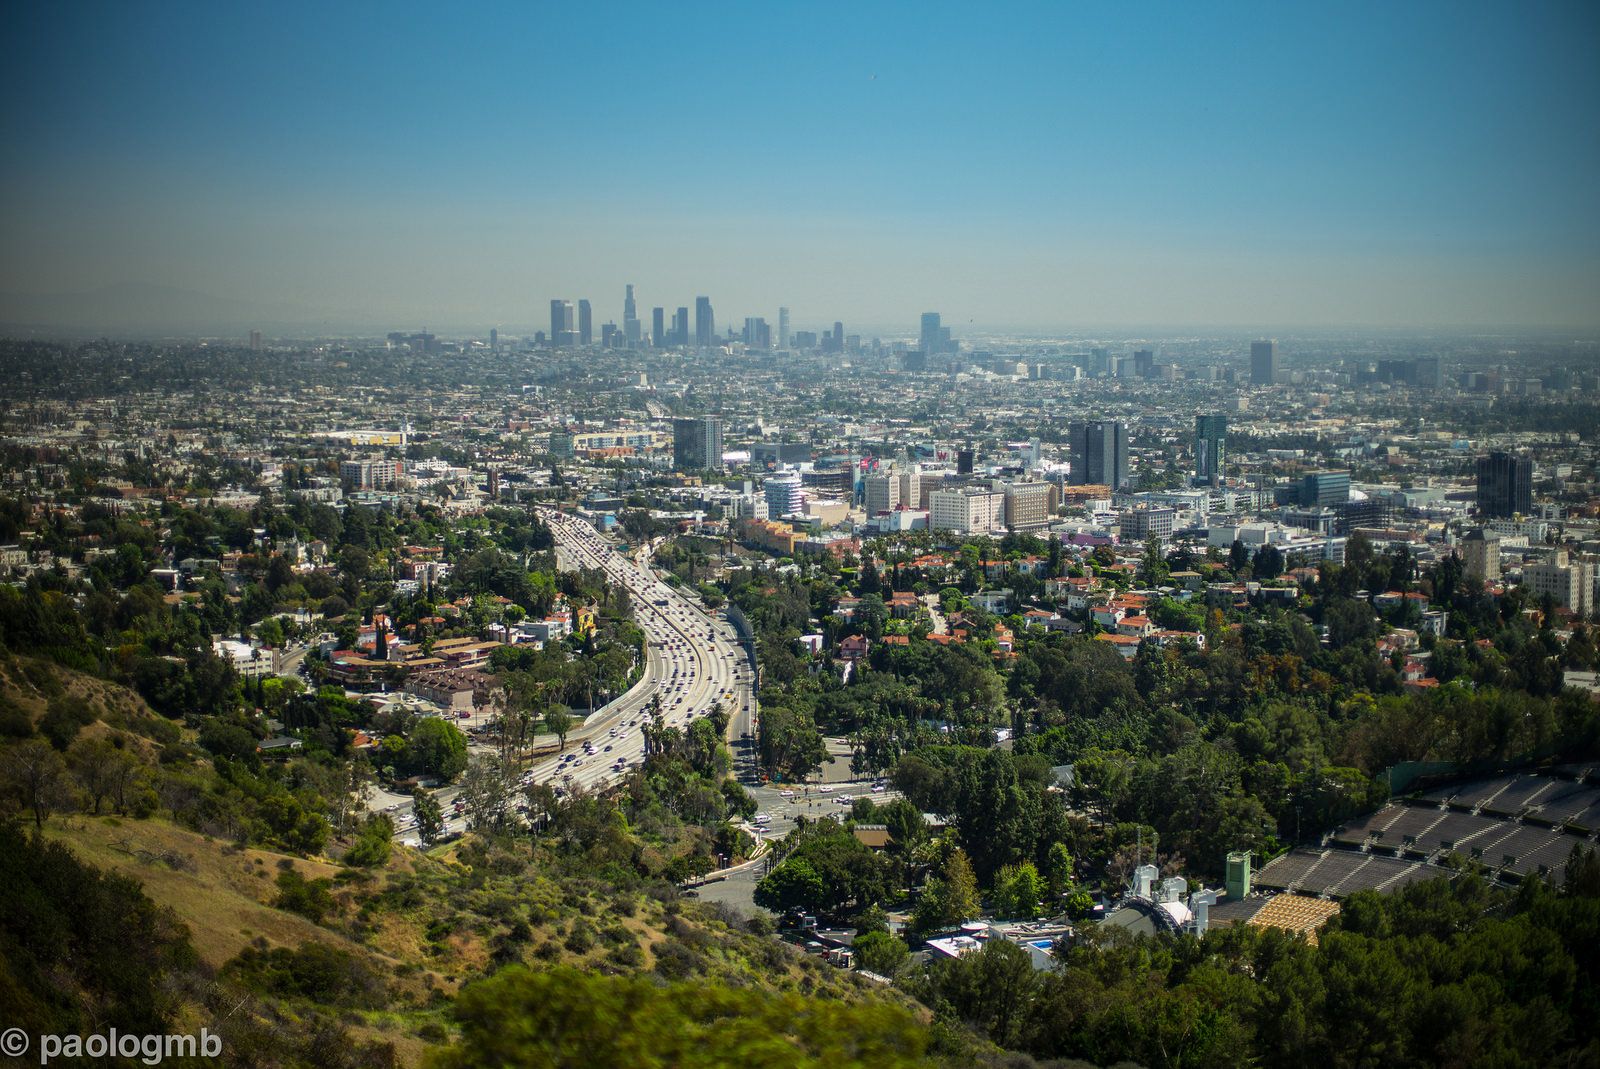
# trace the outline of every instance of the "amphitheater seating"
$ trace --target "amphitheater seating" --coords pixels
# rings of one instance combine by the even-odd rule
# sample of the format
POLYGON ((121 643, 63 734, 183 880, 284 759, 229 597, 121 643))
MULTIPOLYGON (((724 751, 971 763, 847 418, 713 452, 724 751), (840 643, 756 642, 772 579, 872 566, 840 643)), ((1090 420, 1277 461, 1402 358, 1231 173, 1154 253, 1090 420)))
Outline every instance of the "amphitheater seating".
POLYGON ((1560 782, 1549 777, 1519 776, 1513 778, 1504 788, 1482 804, 1481 812, 1516 816, 1532 805, 1536 804, 1539 798, 1551 792, 1560 782))
POLYGON ((1600 788, 1574 783, 1563 782, 1559 787, 1540 799, 1538 814, 1541 818, 1558 824, 1575 819, 1592 808, 1600 807, 1600 788))
POLYGON ((1403 815, 1406 807, 1396 803, 1391 803, 1374 813, 1346 824, 1335 833, 1334 840, 1360 846, 1375 834, 1384 832, 1391 823, 1403 815))
POLYGON ((1434 808, 1404 806, 1400 814, 1383 829, 1377 843, 1386 849, 1409 849, 1414 842, 1419 849, 1428 838, 1430 832, 1447 818, 1448 812, 1434 808))
POLYGON ((1560 875, 1571 854, 1574 845, 1589 851, 1597 847, 1593 841, 1584 839, 1568 834, 1557 834, 1519 856, 1511 868, 1520 874, 1529 875, 1560 875))
POLYGON ((1459 785, 1429 794, 1446 793, 1451 805, 1462 808, 1475 808, 1493 798, 1506 789, 1515 777, 1505 776, 1470 784, 1459 785))
POLYGON ((1322 859, 1319 852, 1296 849, 1270 862, 1253 877, 1253 883, 1266 887, 1284 889, 1301 886, 1301 881, 1322 859))
MULTIPOLYGON (((1339 898, 1366 888, 1388 893, 1416 881, 1451 873, 1435 863, 1444 852, 1475 860, 1490 869, 1519 875, 1548 876, 1559 874, 1575 844, 1600 850, 1600 786, 1548 775, 1510 774, 1473 783, 1439 788, 1411 802, 1391 802, 1375 812, 1350 821, 1333 833, 1325 850, 1298 848, 1266 865, 1254 878, 1261 887, 1339 898)), ((1586 766, 1572 770, 1576 777, 1599 771, 1586 766)))

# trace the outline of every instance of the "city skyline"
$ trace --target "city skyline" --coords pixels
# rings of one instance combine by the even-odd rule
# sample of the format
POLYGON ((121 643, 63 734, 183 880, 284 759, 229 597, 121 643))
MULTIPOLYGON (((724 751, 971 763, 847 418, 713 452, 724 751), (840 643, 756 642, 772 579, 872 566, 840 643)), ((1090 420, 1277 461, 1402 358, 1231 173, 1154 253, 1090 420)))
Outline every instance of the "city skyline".
POLYGON ((911 323, 928 307, 994 330, 1093 327, 1576 327, 1600 324, 1600 211, 1585 182, 1600 161, 1594 130, 1600 75, 1586 51, 1600 27, 1593 5, 1564 3, 1526 13, 1506 5, 1357 6, 1327 14, 1248 5, 1203 12, 1172 5, 1133 15, 1018 3, 976 22, 944 7, 817 11, 837 32, 813 48, 805 12, 707 14, 694 20, 644 6, 600 14, 486 9, 444 21, 403 9, 378 30, 353 11, 256 13, 170 6, 69 18, 39 9, 19 15, 25 57, 8 72, 3 120, 15 162, 1 180, 0 321, 17 324, 256 326, 346 330, 407 323, 452 330, 539 322, 539 294, 711 294, 730 323, 790 306, 796 322, 911 323), (605 47, 556 50, 530 71, 514 65, 515 46, 536 29, 605 47), (755 37, 780 42, 762 78, 713 60, 755 37), (439 77, 417 78, 388 59, 406 51, 432 56, 439 77), (184 63, 149 64, 161 49, 183 54, 184 63))
POLYGON ((1162 1065, 1574 1067, 1600 1051, 1591 933, 1600 898, 1600 197, 1600 0, 1089 5, 1077 0, 719 5, 93 3, 19 6, 0 87, 0 649, 0 989, 6 1057, 394 1069, 768 1064, 849 1069, 1162 1065))

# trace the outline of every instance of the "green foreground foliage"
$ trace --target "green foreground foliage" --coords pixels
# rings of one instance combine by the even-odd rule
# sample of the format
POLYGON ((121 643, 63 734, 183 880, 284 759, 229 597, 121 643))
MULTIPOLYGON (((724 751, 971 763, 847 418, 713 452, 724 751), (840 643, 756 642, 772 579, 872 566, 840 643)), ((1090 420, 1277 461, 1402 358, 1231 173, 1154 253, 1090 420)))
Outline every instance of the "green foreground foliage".
POLYGON ((1600 945, 1600 863, 1591 855, 1571 868, 1565 891, 1558 893, 1532 881, 1515 894, 1495 890, 1475 876, 1425 882, 1388 896, 1365 892, 1351 896, 1314 945, 1281 930, 1239 926, 1215 928, 1201 940, 1190 937, 1134 938, 1117 929, 1095 929, 1050 972, 1036 972, 1022 949, 1003 941, 990 942, 982 952, 938 965, 906 984, 934 1009, 978 1029, 999 1044, 1044 1059, 1075 1057, 1103 1065, 1126 1059, 1156 1069, 1245 1065, 1347 1069, 1368 1066, 1580 1067, 1600 1064, 1600 970, 1593 950, 1600 945))
POLYGON ((779 1069, 892 1069, 922 1065, 927 1037, 909 1011, 884 1003, 847 1004, 695 981, 660 987, 638 977, 610 977, 563 968, 540 972, 514 966, 462 992, 455 1009, 463 1027, 460 1044, 432 1060, 433 1069, 716 1069, 737 1064, 779 1069))

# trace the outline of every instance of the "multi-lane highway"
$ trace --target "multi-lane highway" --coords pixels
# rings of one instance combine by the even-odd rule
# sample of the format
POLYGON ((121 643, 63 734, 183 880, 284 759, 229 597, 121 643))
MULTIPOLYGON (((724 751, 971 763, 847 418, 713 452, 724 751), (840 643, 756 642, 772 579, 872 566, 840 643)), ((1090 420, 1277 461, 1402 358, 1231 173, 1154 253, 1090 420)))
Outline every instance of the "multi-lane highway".
MULTIPOLYGON (((753 776, 757 716, 752 665, 730 624, 707 613, 694 598, 661 582, 649 568, 650 547, 641 548, 638 562, 622 554, 587 522, 554 509, 539 509, 555 536, 562 566, 602 570, 610 581, 628 591, 635 619, 646 637, 644 673, 631 689, 585 719, 569 735, 566 751, 537 761, 521 774, 521 784, 550 783, 563 790, 579 786, 592 791, 614 783, 643 762, 644 730, 651 720, 651 706, 659 699, 665 725, 684 729, 720 702, 729 715, 728 736, 741 777, 753 776)), ((368 802, 396 816, 399 839, 417 846, 415 824, 408 798, 376 791, 368 802)), ((445 811, 447 832, 465 831, 466 815, 458 803, 459 789, 449 786, 436 794, 445 811)))
POLYGON ((554 534, 566 565, 603 570, 609 580, 628 591, 636 621, 647 638, 644 675, 633 688, 589 717, 570 737, 568 752, 537 762, 530 771, 535 781, 576 784, 591 789, 610 783, 643 761, 644 735, 653 702, 659 698, 666 725, 683 729, 720 702, 730 717, 728 733, 736 755, 744 756, 752 749, 756 718, 752 667, 730 624, 707 613, 694 598, 660 581, 648 567, 648 551, 641 552, 642 564, 620 553, 587 522, 553 509, 539 510, 554 534))

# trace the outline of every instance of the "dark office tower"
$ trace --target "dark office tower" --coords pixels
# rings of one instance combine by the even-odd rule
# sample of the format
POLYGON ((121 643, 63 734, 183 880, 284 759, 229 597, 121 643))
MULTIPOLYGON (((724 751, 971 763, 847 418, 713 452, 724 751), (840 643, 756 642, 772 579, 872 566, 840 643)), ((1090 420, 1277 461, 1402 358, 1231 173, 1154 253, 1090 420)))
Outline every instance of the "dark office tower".
POLYGON ((626 284, 623 324, 623 330, 626 342, 631 347, 636 346, 641 342, 642 334, 642 326, 637 316, 637 310, 633 284, 626 284))
POLYGON ((253 351, 260 351, 262 348, 262 336, 260 331, 256 330, 251 330, 249 336, 249 348, 253 351))
POLYGON ((497 329, 492 328, 489 337, 489 346, 492 352, 498 351, 498 334, 497 329))
POLYGON ((659 306, 652 309, 652 346, 659 348, 664 347, 668 344, 665 325, 665 309, 659 306))
POLYGON ((790 338, 789 315, 789 308, 780 306, 779 313, 779 348, 786 351, 789 347, 790 338))
POLYGON ((1343 470, 1328 470, 1308 473, 1303 477, 1299 494, 1299 502, 1302 507, 1338 509, 1348 503, 1350 491, 1350 472, 1343 470))
POLYGON ((1154 355, 1152 350, 1137 350, 1134 354, 1134 373, 1136 377, 1145 378, 1152 377, 1154 372, 1154 355))
POLYGON ((940 352, 941 318, 938 312, 927 312, 922 314, 920 319, 919 348, 924 354, 935 354, 940 352))
POLYGON ((844 352, 845 346, 843 327, 842 322, 836 321, 834 325, 832 351, 838 353, 844 352))
POLYGON ((722 463, 722 421, 720 416, 709 416, 702 418, 681 418, 673 420, 673 447, 674 467, 681 471, 701 471, 713 468, 720 468, 722 463))
POLYGON ((688 311, 686 307, 680 306, 676 311, 673 318, 671 336, 673 345, 687 347, 689 343, 688 311))
POLYGON ((1443 385, 1442 363, 1439 357, 1417 357, 1412 363, 1412 385, 1419 388, 1438 390, 1443 385))
POLYGON ((695 346, 702 348, 708 348, 715 344, 715 321, 711 302, 709 297, 696 297, 695 322, 695 346))
POLYGON ((551 329, 550 342, 553 347, 571 346, 575 338, 575 324, 574 307, 571 301, 557 299, 551 301, 551 329))
POLYGON ((1069 423, 1069 442, 1071 458, 1070 478, 1073 485, 1109 485, 1114 491, 1120 489, 1128 482, 1128 440, 1126 424, 1115 421, 1091 421, 1069 423))
POLYGON ((763 317, 746 317, 741 341, 748 348, 764 350, 770 349, 770 327, 763 317))
POLYGON ((1487 456, 1478 458, 1476 467, 1477 487, 1477 505, 1480 515, 1491 517, 1510 517, 1517 514, 1527 514, 1532 512, 1532 459, 1497 450, 1487 456))
POLYGON ((957 475, 969 475, 973 473, 975 465, 975 451, 970 448, 957 450, 957 475))
POLYGON ((610 349, 616 348, 618 344, 620 336, 615 323, 607 322, 602 327, 602 344, 603 348, 610 349))
POLYGON ((578 303, 578 340, 580 345, 586 347, 591 346, 594 342, 591 304, 588 299, 581 299, 578 303))
POLYGON ((1278 369, 1278 361, 1277 344, 1275 340, 1258 340, 1251 343, 1251 381, 1253 385, 1272 385, 1276 380, 1278 369))
POLYGON ((1225 459, 1226 417, 1219 414, 1197 416, 1196 420, 1195 443, 1195 474, 1198 480, 1208 485, 1215 486, 1220 484, 1225 459))
POLYGON ((1346 535, 1357 528, 1388 528, 1394 523, 1394 506, 1389 499, 1381 496, 1374 496, 1363 499, 1346 502, 1338 511, 1339 517, 1335 525, 1335 533, 1346 535))

